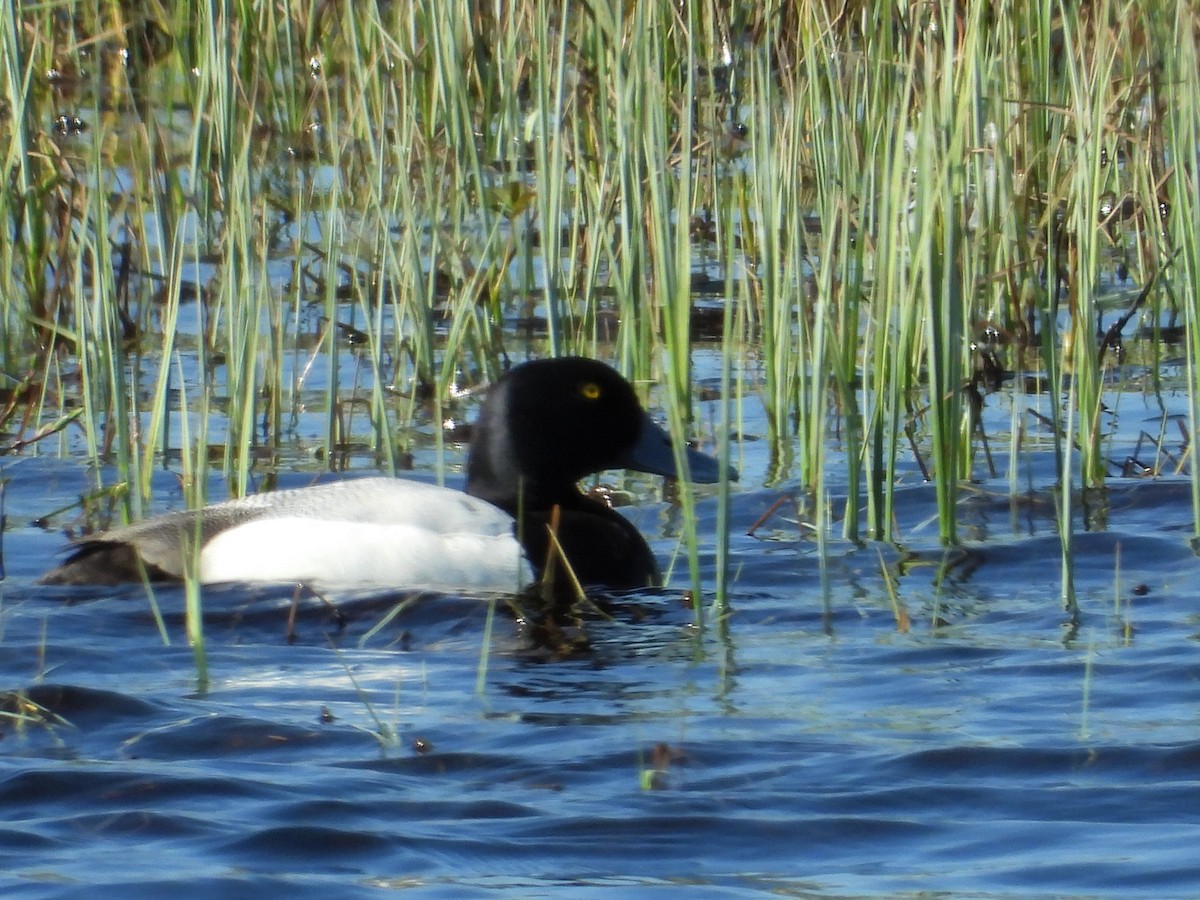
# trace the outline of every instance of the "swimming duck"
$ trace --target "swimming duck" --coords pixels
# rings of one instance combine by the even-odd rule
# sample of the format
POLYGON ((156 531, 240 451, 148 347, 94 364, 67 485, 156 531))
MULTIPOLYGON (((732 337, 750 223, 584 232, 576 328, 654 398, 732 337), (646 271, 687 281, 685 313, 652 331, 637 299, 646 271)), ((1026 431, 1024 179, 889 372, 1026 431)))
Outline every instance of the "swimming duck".
MULTIPOLYGON (((50 584, 111 584, 131 581, 183 579, 186 563, 195 558, 200 582, 300 582, 321 587, 372 587, 511 592, 538 579, 551 548, 547 527, 557 507, 557 540, 582 585, 629 588, 658 584, 661 575, 653 554, 633 524, 608 506, 581 493, 577 482, 587 475, 613 467, 679 478, 670 437, 640 406, 631 385, 609 366, 583 357, 530 361, 513 368, 490 388, 472 433, 465 492, 409 480, 369 477, 257 494, 193 510, 171 513, 87 537, 75 544, 70 558, 42 578, 50 584)), ((690 480, 700 483, 718 482, 722 471, 717 459, 688 448, 685 452, 690 480)))

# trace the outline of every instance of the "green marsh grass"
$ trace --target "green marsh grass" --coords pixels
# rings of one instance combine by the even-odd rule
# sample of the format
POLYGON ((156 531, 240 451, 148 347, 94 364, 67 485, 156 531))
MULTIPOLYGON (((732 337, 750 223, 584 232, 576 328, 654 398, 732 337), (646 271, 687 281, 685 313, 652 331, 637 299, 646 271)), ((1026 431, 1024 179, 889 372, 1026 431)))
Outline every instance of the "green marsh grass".
MULTIPOLYGON (((1169 229, 1173 245, 1179 249, 1176 276, 1169 279, 1175 285, 1176 303, 1181 309, 1186 333, 1185 353, 1188 396, 1188 433, 1193 439, 1189 446, 1194 530, 1193 547, 1200 547, 1200 468, 1196 464, 1195 436, 1200 433, 1200 164, 1196 152, 1200 139, 1200 60, 1195 41, 1180 40, 1178 53, 1170 55, 1162 73, 1163 86, 1174 85, 1177 93, 1175 102, 1164 104, 1167 112, 1163 137, 1168 157, 1175 162, 1176 176, 1169 179, 1164 187, 1171 214, 1163 225, 1169 229)), ((1160 39, 1173 35, 1195 34, 1196 24, 1193 15, 1181 4, 1171 19, 1161 24, 1167 34, 1155 35, 1160 39)))
MULTIPOLYGON (((1010 435, 988 435, 990 452, 1006 455, 1009 490, 1023 490, 1040 443, 1029 439, 1028 406, 1049 422, 1060 504, 1064 599, 1070 606, 1074 489, 1098 490, 1110 475, 1112 362, 1099 359, 1097 334, 1119 262, 1139 284, 1162 272, 1144 306, 1145 322, 1183 325, 1191 431, 1200 417, 1196 161, 1198 80, 1193 8, 1185 2, 1109 2, 1077 9, 1042 0, 1013 7, 843 4, 587 3, 526 0, 497 6, 439 2, 150 5, 54 0, 9 4, 1 15, 0 158, 5 177, 0 194, 0 449, 51 453, 51 442, 27 440, 59 422, 54 451, 95 463, 96 491, 124 483, 122 518, 145 514, 153 470, 168 465, 183 479, 189 504, 204 501, 211 468, 236 495, 283 468, 358 465, 394 472, 417 440, 431 441, 440 475, 448 453, 441 423, 456 414, 459 390, 490 380, 527 354, 581 353, 609 358, 661 407, 677 440, 703 433, 694 384, 698 349, 720 352, 716 449, 735 458, 747 402, 765 408, 773 484, 795 484, 848 539, 897 541, 896 488, 918 476, 934 483, 941 541, 955 544, 960 485, 978 469, 981 446, 968 390, 980 392, 979 344, 984 342, 1006 370, 1044 385, 1036 399, 1014 391, 1010 435), (694 336, 693 274, 724 283, 723 336, 704 345, 694 336)), ((692 486, 680 489, 689 586, 701 586, 692 486)), ((1200 476, 1189 459, 1197 534, 1200 530, 1200 476)), ((717 491, 720 528, 728 517, 728 484, 717 491)), ((725 609, 730 587, 719 574, 717 611, 725 609)))

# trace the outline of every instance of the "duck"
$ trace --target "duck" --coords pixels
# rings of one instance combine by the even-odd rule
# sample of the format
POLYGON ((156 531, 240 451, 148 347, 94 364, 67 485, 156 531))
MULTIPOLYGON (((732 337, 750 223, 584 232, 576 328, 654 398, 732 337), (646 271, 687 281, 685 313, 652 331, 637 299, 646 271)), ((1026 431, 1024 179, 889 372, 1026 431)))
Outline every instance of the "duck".
POLYGON ((489 387, 472 431, 464 491, 412 480, 380 476, 355 478, 255 494, 191 510, 176 511, 85 537, 72 544, 68 558, 40 579, 46 584, 73 585, 183 580, 191 569, 201 584, 291 582, 318 589, 369 588, 515 593, 533 584, 564 556, 580 585, 617 590, 657 586, 662 578, 653 552, 632 522, 607 504, 584 494, 578 484, 587 475, 620 468, 699 483, 738 479, 737 470, 691 447, 683 447, 681 471, 669 434, 640 406, 632 385, 611 366, 585 357, 533 359, 513 367, 489 387), (557 545, 552 564, 552 524, 557 545))

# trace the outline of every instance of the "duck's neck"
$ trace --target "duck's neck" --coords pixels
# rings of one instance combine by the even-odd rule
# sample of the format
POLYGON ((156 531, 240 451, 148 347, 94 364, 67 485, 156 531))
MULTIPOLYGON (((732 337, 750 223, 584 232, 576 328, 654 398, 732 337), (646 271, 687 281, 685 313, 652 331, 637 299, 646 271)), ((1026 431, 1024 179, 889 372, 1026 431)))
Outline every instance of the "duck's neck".
MULTIPOLYGON (((578 475, 565 469, 558 458, 547 454, 528 454, 522 459, 522 448, 514 441, 508 440, 503 416, 496 416, 486 405, 476 423, 467 462, 466 493, 487 501, 516 517, 523 511, 548 511, 555 506, 570 508, 588 507, 592 502, 583 497, 577 487, 578 475)), ((493 400, 503 399, 498 395, 493 400)))
POLYGON ((605 511, 612 512, 605 505, 583 495, 574 482, 549 485, 541 481, 534 483, 520 476, 515 476, 513 480, 501 480, 473 477, 469 470, 466 493, 491 503, 516 518, 520 518, 523 513, 533 513, 548 514, 554 507, 590 512, 605 511))

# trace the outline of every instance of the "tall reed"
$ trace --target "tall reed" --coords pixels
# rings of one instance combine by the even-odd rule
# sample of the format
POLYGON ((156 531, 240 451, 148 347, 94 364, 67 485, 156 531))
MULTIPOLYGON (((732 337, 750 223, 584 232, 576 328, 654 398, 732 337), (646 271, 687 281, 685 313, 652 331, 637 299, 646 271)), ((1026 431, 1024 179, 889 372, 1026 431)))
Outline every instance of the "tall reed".
MULTIPOLYGON (((1195 40, 1179 40, 1176 52, 1165 56, 1160 89, 1168 94, 1161 102, 1165 115, 1163 140, 1167 156, 1174 164, 1175 174, 1165 185, 1170 214, 1162 224, 1172 246, 1177 247, 1179 253, 1175 274, 1168 276, 1181 305, 1186 337, 1185 351, 1188 400, 1188 433, 1193 437, 1189 448, 1193 515, 1193 549, 1200 550, 1200 467, 1197 463, 1196 435, 1200 433, 1200 161, 1195 153, 1200 141, 1200 59, 1195 40)), ((1161 41, 1171 36, 1195 35, 1197 27, 1194 12, 1184 4, 1178 4, 1172 17, 1160 20, 1160 29, 1151 32, 1153 39, 1161 41)))

